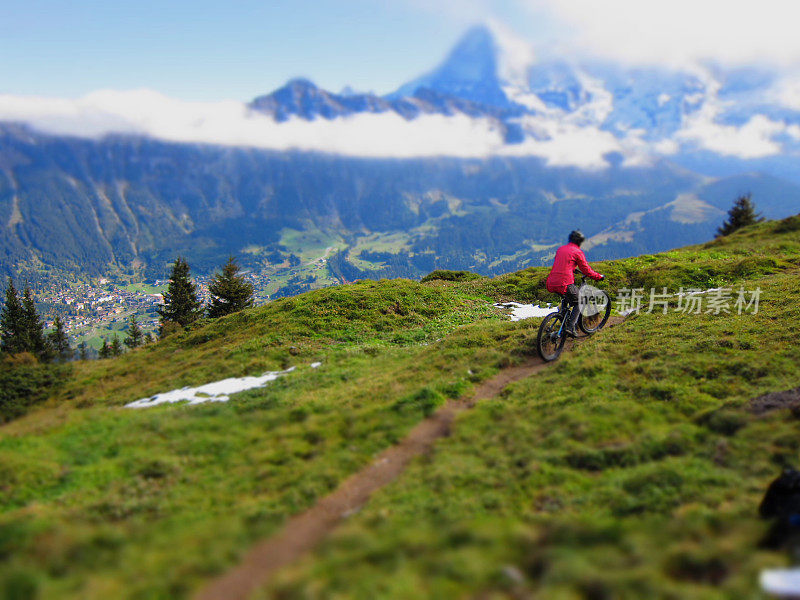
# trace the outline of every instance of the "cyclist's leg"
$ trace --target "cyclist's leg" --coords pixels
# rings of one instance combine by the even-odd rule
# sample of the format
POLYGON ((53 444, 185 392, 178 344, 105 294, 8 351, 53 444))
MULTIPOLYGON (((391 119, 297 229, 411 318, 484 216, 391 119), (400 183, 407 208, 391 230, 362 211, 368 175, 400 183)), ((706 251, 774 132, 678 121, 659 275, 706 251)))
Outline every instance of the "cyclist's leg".
POLYGON ((576 336, 577 334, 575 327, 576 327, 580 312, 579 309, 579 296, 578 285, 572 284, 568 286, 564 295, 564 299, 571 308, 571 311, 567 319, 566 328, 567 333, 576 336))

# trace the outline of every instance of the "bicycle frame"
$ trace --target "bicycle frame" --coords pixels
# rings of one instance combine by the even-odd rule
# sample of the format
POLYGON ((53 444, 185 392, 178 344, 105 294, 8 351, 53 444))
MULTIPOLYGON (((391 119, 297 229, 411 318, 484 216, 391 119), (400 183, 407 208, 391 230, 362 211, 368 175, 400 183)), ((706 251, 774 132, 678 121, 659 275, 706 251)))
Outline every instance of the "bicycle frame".
POLYGON ((563 315, 557 336, 561 337, 566 323, 569 315, 570 307, 568 306, 566 298, 562 298, 561 306, 558 312, 563 315))
MULTIPOLYGON (((561 337, 564 328, 568 317, 570 312, 570 308, 567 304, 566 296, 562 296, 561 306, 558 312, 563 314, 560 327, 558 331, 558 336, 561 337)), ((584 286, 586 283, 586 276, 582 274, 581 279, 581 284, 579 288, 584 286)))
MULTIPOLYGON (((566 296, 561 296, 561 307, 557 311, 565 316, 561 320, 561 325, 558 329, 558 337, 561 337, 561 335, 564 331, 564 326, 567 321, 567 317, 569 317, 570 308, 567 302, 566 296)), ((586 283, 586 276, 581 274, 581 285, 578 287, 583 287, 586 283)))
MULTIPOLYGON (((607 293, 601 290, 596 292, 585 282, 587 277, 583 276, 579 285, 578 302, 573 306, 569 300, 567 294, 562 295, 560 306, 555 312, 548 313, 540 324, 537 336, 537 349, 540 356, 546 362, 556 360, 564 347, 567 336, 566 332, 568 320, 574 311, 579 311, 576 315, 576 324, 588 337, 602 327, 608 319, 610 310, 610 299, 607 293), (601 315, 601 320, 588 325, 581 317, 582 307, 581 298, 588 295, 588 302, 599 302, 598 297, 604 296, 602 305, 605 309, 605 313, 601 315), (552 330, 554 318, 560 320, 557 330, 552 330)), ((569 335, 573 337, 578 337, 577 330, 569 335)), ((591 313, 593 318, 595 313, 591 313)))

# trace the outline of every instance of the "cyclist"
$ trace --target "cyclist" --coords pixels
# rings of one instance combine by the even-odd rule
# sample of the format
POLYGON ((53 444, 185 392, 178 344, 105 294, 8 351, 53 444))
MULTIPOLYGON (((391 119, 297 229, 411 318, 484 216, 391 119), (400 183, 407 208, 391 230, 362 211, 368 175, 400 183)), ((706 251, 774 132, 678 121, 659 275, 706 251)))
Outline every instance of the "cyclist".
POLYGON ((576 266, 585 276, 598 281, 603 280, 604 276, 596 272, 590 267, 580 246, 586 238, 579 230, 573 230, 569 235, 567 244, 559 248, 556 252, 553 265, 546 281, 546 289, 550 292, 560 294, 572 308, 565 327, 566 335, 573 337, 577 336, 575 328, 579 315, 579 287, 575 285, 574 272, 576 266))

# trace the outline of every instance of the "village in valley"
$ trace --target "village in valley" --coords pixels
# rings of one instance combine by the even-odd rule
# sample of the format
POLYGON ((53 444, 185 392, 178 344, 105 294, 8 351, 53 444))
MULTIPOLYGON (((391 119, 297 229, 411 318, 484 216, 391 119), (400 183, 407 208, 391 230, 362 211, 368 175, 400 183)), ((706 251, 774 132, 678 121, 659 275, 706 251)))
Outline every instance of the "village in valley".
MULTIPOLYGON (((75 347, 84 342, 90 353, 101 348, 104 339, 110 342, 116 334, 121 340, 125 338, 131 315, 135 316, 138 325, 144 334, 157 335, 159 320, 158 310, 164 303, 163 295, 169 284, 169 278, 155 279, 149 282, 127 283, 107 277, 101 277, 93 280, 77 282, 64 278, 56 278, 33 287, 37 307, 44 320, 45 329, 51 329, 56 314, 60 316, 71 345, 75 347)), ((301 291, 334 283, 327 269, 327 255, 286 268, 282 265, 266 271, 243 270, 239 275, 253 286, 255 305, 265 304, 273 298, 285 295, 290 290, 301 291)), ((213 275, 198 275, 192 277, 200 301, 205 305, 210 299, 208 287, 213 275)))

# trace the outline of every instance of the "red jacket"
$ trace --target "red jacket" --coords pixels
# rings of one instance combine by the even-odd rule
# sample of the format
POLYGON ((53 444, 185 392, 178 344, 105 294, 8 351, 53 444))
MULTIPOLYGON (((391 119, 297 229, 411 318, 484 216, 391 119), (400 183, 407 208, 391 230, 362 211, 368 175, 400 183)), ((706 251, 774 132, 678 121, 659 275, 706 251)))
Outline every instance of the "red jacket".
POLYGON ((600 280, 603 276, 593 270, 587 262, 584 254, 578 245, 572 243, 568 243, 557 250, 554 260, 553 266, 546 280, 546 287, 549 292, 564 294, 568 285, 575 283, 573 271, 577 266, 582 273, 592 279, 600 280))

